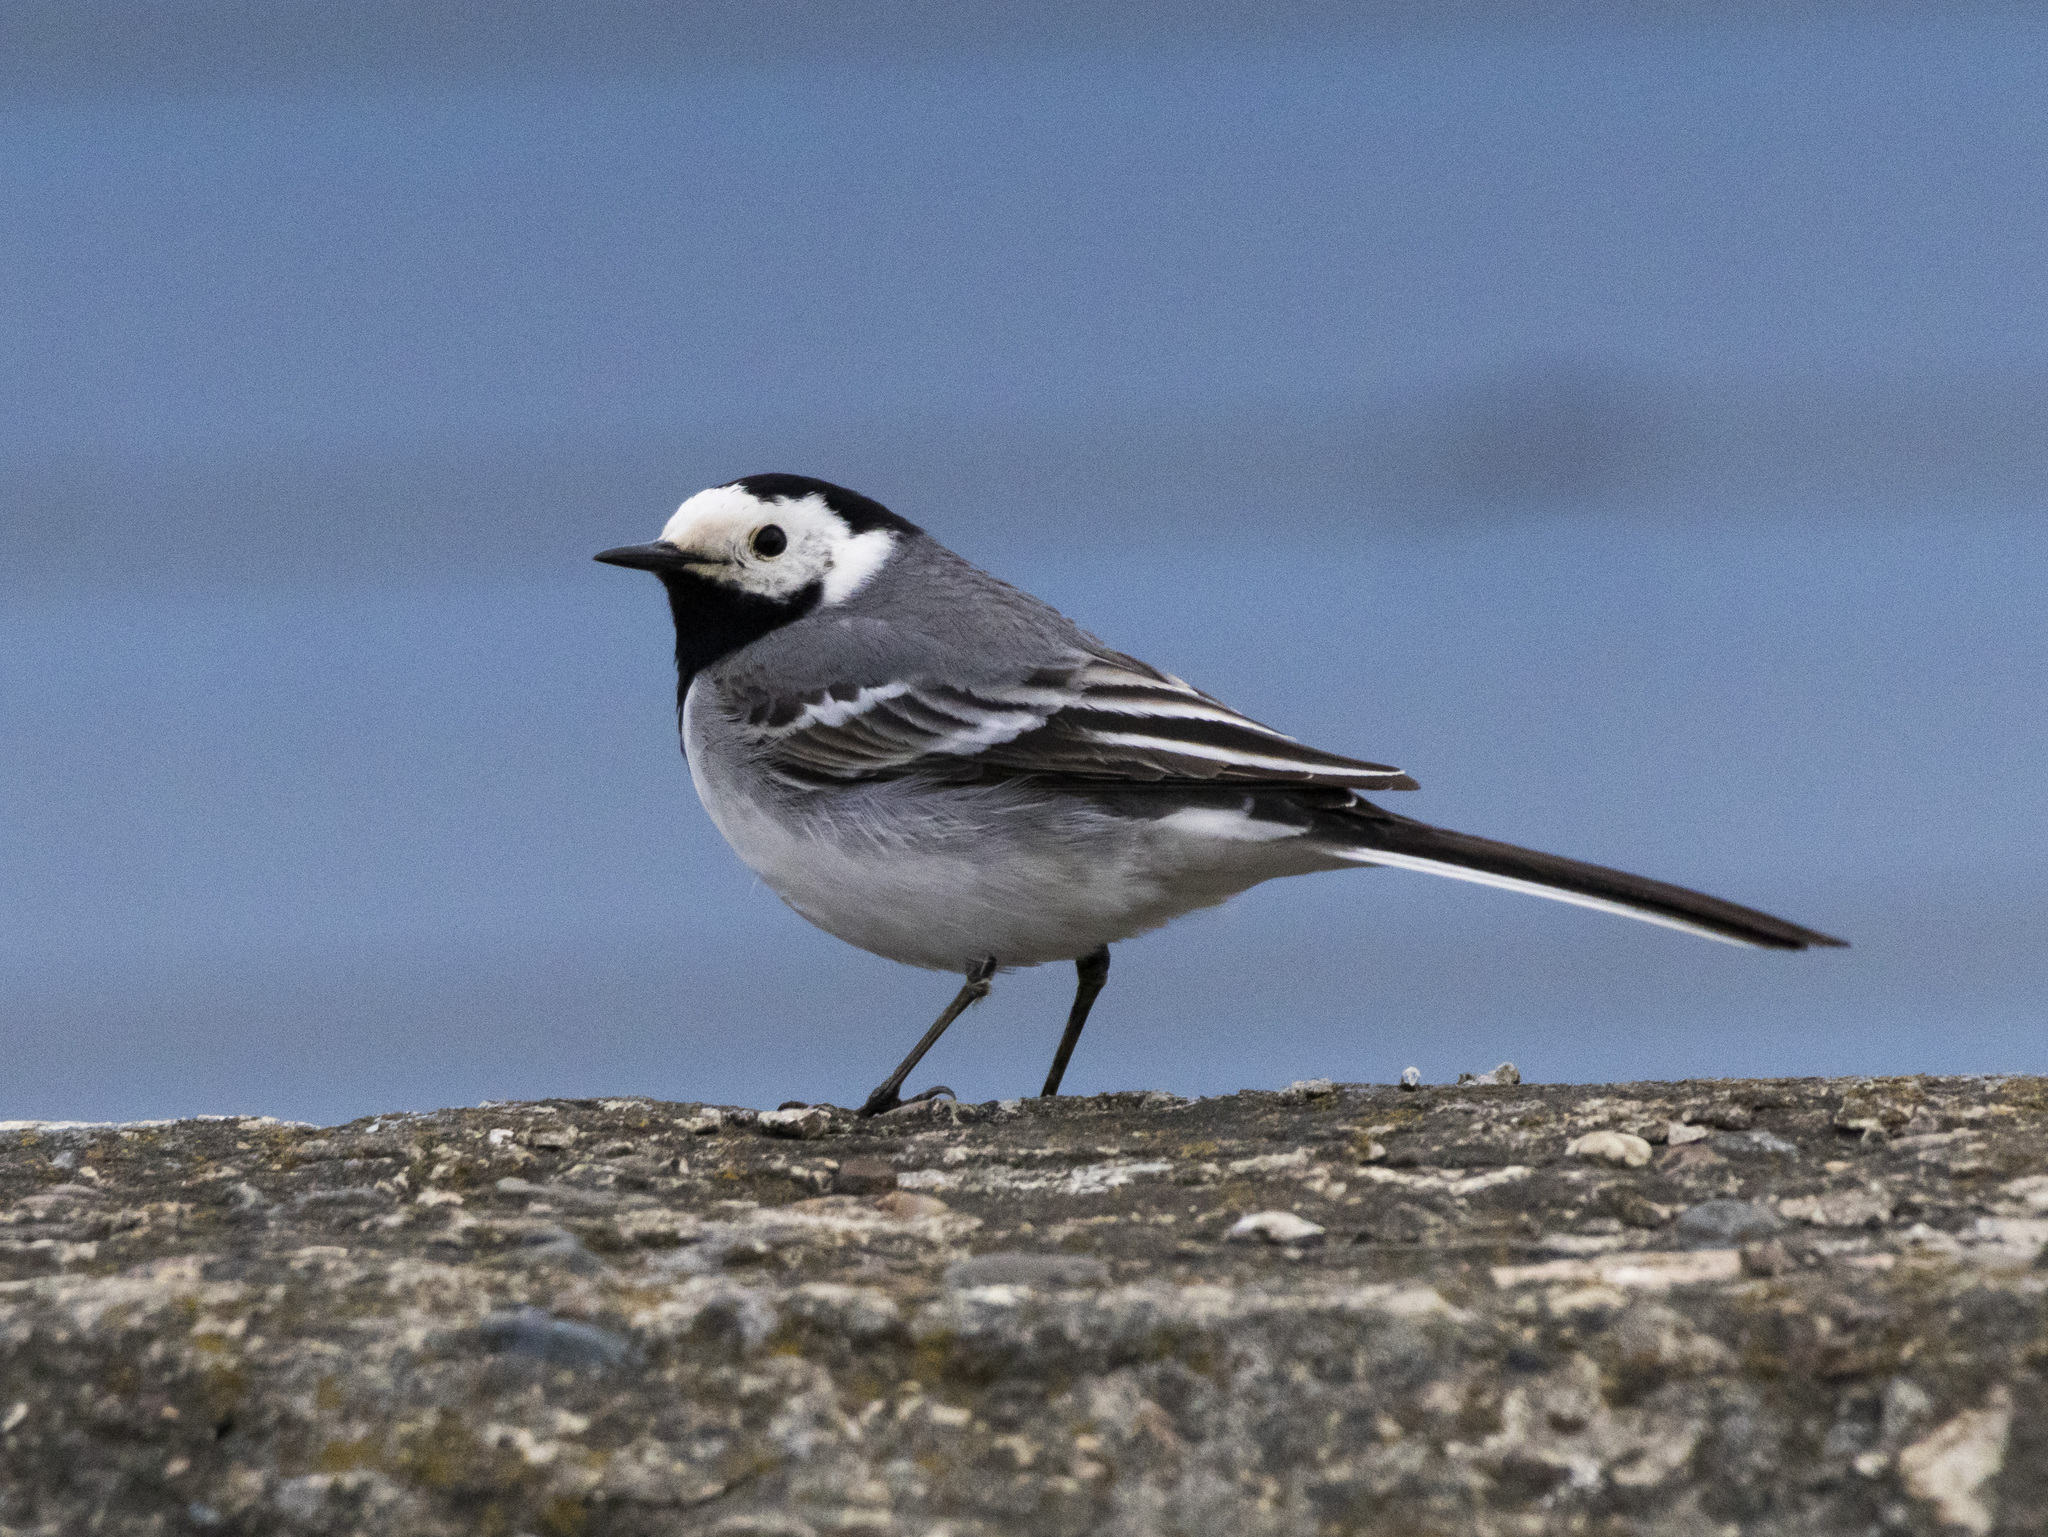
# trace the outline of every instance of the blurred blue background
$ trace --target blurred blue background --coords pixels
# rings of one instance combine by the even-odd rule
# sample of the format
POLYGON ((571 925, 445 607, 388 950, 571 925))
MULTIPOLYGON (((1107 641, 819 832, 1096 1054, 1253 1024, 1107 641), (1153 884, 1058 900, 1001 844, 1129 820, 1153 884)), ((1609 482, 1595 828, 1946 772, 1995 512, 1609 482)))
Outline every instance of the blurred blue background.
MULTIPOLYGON (((2037 9, 1980 5, 685 5, 367 0, 361 6, 30 0, 0 26, 0 1117, 122 1117, 230 1110, 322 1119, 491 1098, 626 1093, 753 1103, 863 1096, 953 989, 814 932, 739 867, 696 806, 675 742, 668 619, 654 582, 590 563, 596 548, 648 538, 689 491, 765 468, 824 475, 872 494, 1103 635, 1311 742, 1409 768, 1403 813, 1693 884, 1851 938, 1849 952, 1761 955, 1555 905, 1389 871, 1285 882, 1126 946, 1067 1085, 1216 1092, 1309 1076, 1442 1079, 1512 1057, 1531 1079, 2048 1069, 2043 700, 2048 700, 2048 26, 2037 9)), ((919 1075, 975 1098, 1032 1092, 1057 1039, 1072 972, 1007 977, 919 1075)))

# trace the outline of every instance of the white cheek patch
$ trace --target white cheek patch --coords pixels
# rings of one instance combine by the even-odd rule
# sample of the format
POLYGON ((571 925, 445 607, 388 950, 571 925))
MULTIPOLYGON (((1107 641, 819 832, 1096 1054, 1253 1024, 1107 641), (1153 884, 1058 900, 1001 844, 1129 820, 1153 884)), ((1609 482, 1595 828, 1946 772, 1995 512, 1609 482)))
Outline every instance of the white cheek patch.
POLYGON ((894 551, 894 534, 880 529, 854 535, 818 494, 797 499, 765 501, 738 487, 714 487, 688 498, 668 521, 660 538, 688 555, 702 555, 706 562, 695 570, 734 589, 773 599, 789 598, 815 583, 822 587, 822 602, 829 607, 850 598, 872 579, 894 551), (783 555, 764 559, 751 553, 750 544, 756 529, 771 523, 783 528, 789 542, 783 555))
POLYGON ((829 557, 817 537, 783 525, 792 540, 785 553, 771 559, 745 557, 735 566, 717 569, 712 574, 717 578, 742 591, 768 598, 779 599, 791 597, 817 581, 828 569, 829 557))
POLYGON ((894 548, 894 536, 886 530, 877 529, 844 538, 832 556, 832 563, 824 578, 822 600, 825 606, 835 605, 851 597, 869 582, 887 561, 894 548))

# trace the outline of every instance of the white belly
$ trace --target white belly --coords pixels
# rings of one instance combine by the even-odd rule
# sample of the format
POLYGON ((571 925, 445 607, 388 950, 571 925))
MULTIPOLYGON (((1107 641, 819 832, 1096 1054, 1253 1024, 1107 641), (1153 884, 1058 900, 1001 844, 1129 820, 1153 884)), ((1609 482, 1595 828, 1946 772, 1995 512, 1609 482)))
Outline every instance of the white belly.
POLYGON ((896 961, 951 972, 991 955, 1005 968, 1074 959, 1230 897, 1268 878, 1344 865, 1287 829, 1205 810, 1134 822, 1008 787, 926 788, 913 793, 900 783, 853 786, 843 790, 789 791, 770 785, 750 767, 706 751, 685 709, 684 734, 695 787, 711 819, 744 862, 799 914, 837 938, 896 961))

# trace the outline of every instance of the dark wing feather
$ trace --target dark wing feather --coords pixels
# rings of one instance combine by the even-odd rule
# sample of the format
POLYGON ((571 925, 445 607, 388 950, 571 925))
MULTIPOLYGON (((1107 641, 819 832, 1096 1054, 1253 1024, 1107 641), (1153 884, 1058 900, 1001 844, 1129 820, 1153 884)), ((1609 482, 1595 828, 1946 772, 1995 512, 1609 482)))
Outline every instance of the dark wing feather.
POLYGON ((837 782, 915 776, 960 779, 1031 776, 1100 783, 1255 783, 1316 785, 1375 790, 1415 789, 1415 781, 1397 769, 1313 749, 1242 715, 1182 681, 1116 652, 1083 655, 1067 665, 1040 668, 1013 682, 967 686, 927 676, 855 688, 845 684, 793 698, 751 694, 727 702, 735 724, 777 772, 802 780, 837 782))

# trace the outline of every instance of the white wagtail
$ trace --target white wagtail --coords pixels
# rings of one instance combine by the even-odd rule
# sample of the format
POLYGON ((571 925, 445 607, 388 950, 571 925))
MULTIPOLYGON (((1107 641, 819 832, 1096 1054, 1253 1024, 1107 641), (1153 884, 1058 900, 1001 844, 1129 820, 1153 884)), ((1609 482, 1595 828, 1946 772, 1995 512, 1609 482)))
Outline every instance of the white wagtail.
POLYGON ((962 1010, 987 994, 996 970, 1074 960, 1078 990, 1042 1093, 1055 1095, 1109 966, 1109 946, 1280 875, 1390 865, 1583 905, 1736 944, 1790 950, 1843 942, 1745 907, 1653 880, 1426 825, 1372 805, 1360 792, 1416 789, 1401 770, 1307 747, 1148 664, 1109 648, 1046 604, 978 569, 872 499, 811 477, 761 473, 703 491, 684 501, 655 542, 604 551, 596 560, 657 574, 674 614, 682 743, 701 803, 740 858, 805 919, 845 941, 900 963, 966 974, 963 988, 903 1062, 865 1101, 863 1115, 895 1108, 905 1078, 962 1010))

